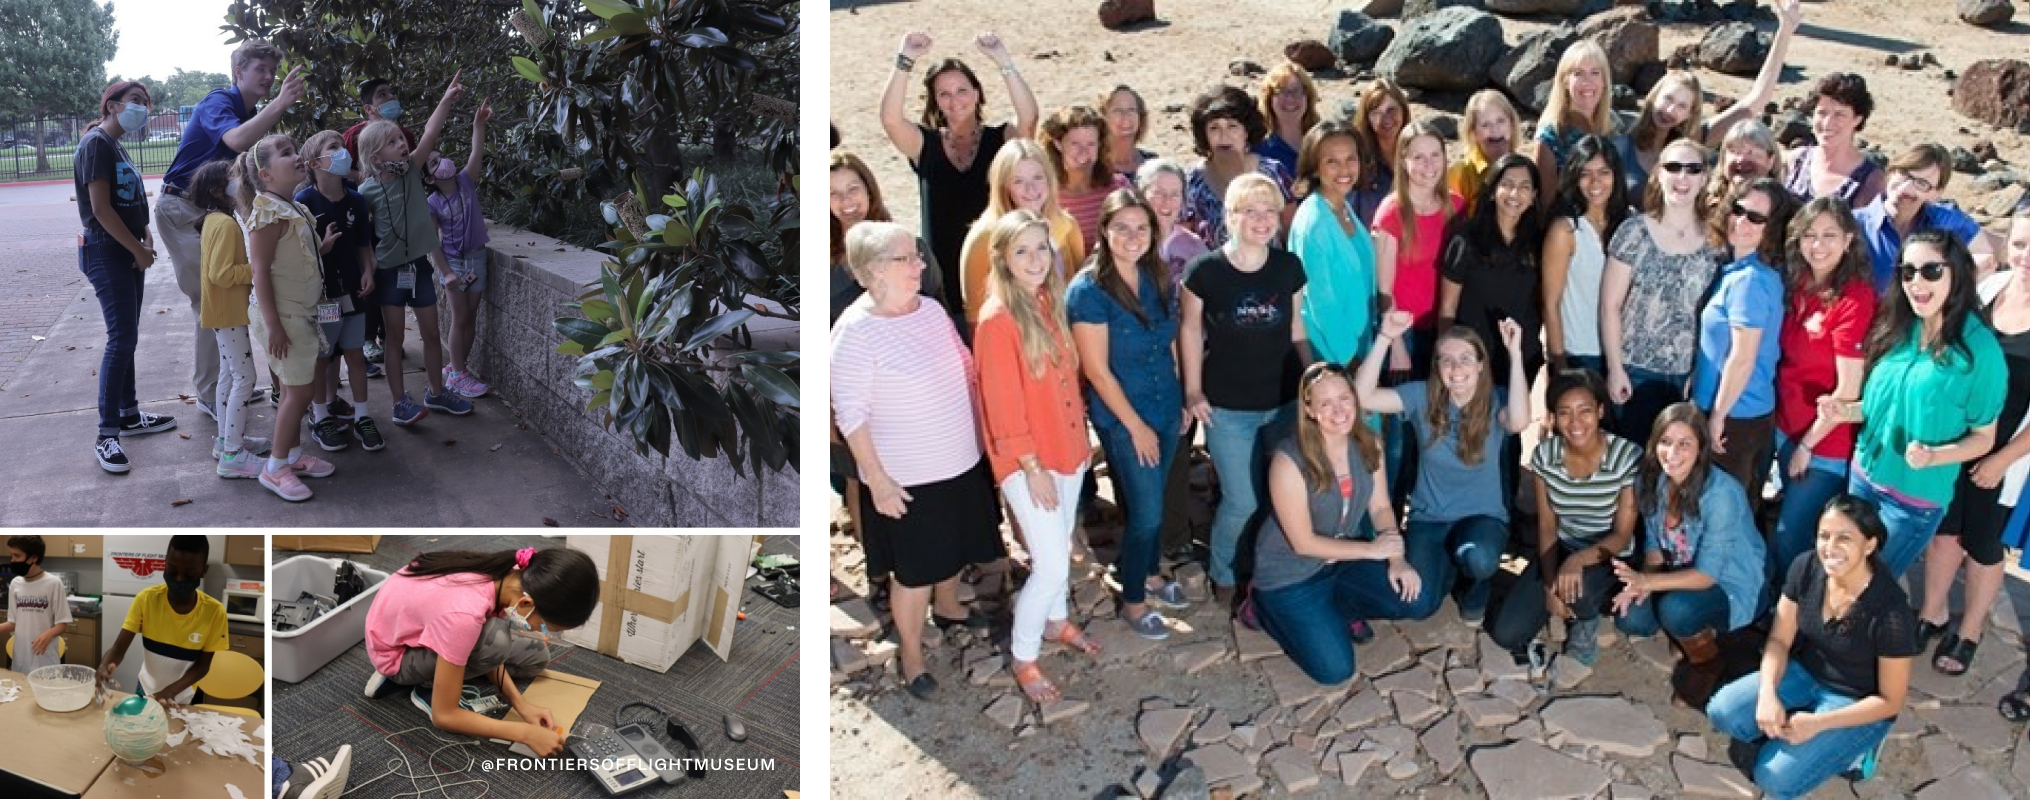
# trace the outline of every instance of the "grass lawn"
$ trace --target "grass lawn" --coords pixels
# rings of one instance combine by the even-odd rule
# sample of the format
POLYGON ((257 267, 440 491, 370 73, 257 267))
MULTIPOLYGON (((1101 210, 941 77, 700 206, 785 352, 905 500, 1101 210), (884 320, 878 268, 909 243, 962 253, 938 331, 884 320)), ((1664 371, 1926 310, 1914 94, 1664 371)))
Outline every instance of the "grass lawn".
MULTIPOLYGON (((38 171, 37 153, 33 147, 20 147, 0 149, 0 183, 62 179, 71 176, 75 148, 74 144, 49 148, 47 171, 38 171)), ((160 141, 126 146, 127 151, 144 173, 153 174, 165 171, 174 158, 178 141, 160 141)))

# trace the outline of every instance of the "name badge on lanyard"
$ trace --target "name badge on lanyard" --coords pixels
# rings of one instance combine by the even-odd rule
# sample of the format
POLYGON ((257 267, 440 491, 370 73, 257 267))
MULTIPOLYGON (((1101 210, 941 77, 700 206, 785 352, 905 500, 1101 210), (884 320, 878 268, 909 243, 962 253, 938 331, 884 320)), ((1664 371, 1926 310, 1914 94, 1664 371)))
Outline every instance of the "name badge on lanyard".
POLYGON ((399 268, 397 279, 397 289, 403 291, 412 291, 415 289, 416 277, 414 266, 410 265, 399 268))
POLYGON ((317 305, 317 319, 320 324, 326 324, 338 322, 341 314, 340 304, 336 302, 324 302, 317 305))

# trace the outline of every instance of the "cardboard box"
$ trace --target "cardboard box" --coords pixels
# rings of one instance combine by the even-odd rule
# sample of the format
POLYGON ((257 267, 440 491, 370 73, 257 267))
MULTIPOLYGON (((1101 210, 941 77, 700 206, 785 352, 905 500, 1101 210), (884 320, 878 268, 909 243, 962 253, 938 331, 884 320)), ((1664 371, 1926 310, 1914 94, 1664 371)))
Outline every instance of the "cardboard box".
POLYGON ((262 566, 266 564, 267 549, 264 536, 256 535, 227 535, 224 563, 235 565, 262 566))
POLYGON ((45 558, 84 558, 97 559, 103 556, 104 535, 56 535, 42 537, 45 543, 45 558))
POLYGON ((565 641, 660 672, 666 671, 701 638, 723 660, 728 659, 751 546, 756 537, 695 535, 566 536, 566 546, 589 555, 598 567, 602 584, 600 601, 586 625, 563 633, 565 641))
POLYGON ((375 552, 381 535, 329 535, 317 536, 295 535, 271 535, 272 547, 277 550, 369 554, 375 552))
MULTIPOLYGON (((530 683, 521 693, 525 702, 550 710, 557 726, 567 733, 573 730, 576 720, 588 706, 592 695, 601 686, 601 682, 590 678, 545 670, 530 683)), ((515 743, 510 750, 523 756, 535 756, 525 744, 515 743)), ((517 712, 510 710, 503 719, 509 722, 527 722, 517 712)))

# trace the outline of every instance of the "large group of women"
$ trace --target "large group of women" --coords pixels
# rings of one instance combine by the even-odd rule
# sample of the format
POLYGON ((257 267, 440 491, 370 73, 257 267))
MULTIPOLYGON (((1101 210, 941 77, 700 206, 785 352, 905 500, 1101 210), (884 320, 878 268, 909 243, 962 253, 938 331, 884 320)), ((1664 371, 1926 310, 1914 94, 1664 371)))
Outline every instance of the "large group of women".
MULTIPOLYGON (((961 570, 1002 556, 1004 507, 1031 568, 1013 607, 1012 670, 1023 693, 1043 703, 1061 695, 1037 662, 1046 639, 1090 655, 1104 647, 1068 615, 1070 556, 1097 439, 1125 520, 1115 570, 1122 622, 1144 638, 1170 634, 1163 612, 1191 602, 1169 573, 1188 447, 1201 440, 1219 480, 1205 563, 1217 601, 1269 635, 1318 682, 1347 681, 1372 620, 1428 618, 1452 595, 1460 618, 1539 671, 1561 657, 1592 664, 1604 615, 1629 637, 1667 635, 1681 657, 1673 694, 1731 736, 1759 744, 1754 777, 1773 796, 1797 796, 1845 769, 1866 769, 1904 701, 1915 656, 1948 675, 1970 667, 2003 575, 2007 522, 2030 461, 2030 280, 2030 211, 2019 209, 2000 237, 1940 198, 1953 169, 1942 147, 1920 143, 1879 165, 1855 144, 1875 105, 1861 75, 1818 77, 1808 98, 1815 144, 1784 152, 1755 112, 1770 99, 1801 11, 1784 0, 1771 58, 1746 97, 1707 115, 1697 75, 1674 70, 1653 86, 1627 129, 1609 107, 1615 86, 1604 51, 1584 40, 1564 52, 1533 135, 1499 91, 1470 97, 1454 146, 1385 79, 1366 84, 1349 120, 1321 114, 1317 85, 1294 63, 1273 68, 1252 92, 1220 85, 1189 104, 1190 160, 1142 150, 1151 112, 1131 86, 1117 86, 1045 114, 998 36, 975 40, 1000 74, 1014 119, 998 123, 981 77, 956 57, 929 62, 929 35, 904 37, 879 108, 882 131, 917 173, 921 230, 894 224, 867 161, 836 144, 830 160, 834 277, 831 389, 842 476, 876 583, 887 585, 907 688, 922 699, 936 692, 921 644, 925 611, 939 627, 988 625, 959 599, 961 570), (1721 688, 1722 646, 1765 637, 1762 668, 1721 688), (1504 596, 1490 596, 1505 553, 1528 561, 1504 596), (1898 581, 1923 555, 1927 567, 1916 607, 1898 581), (1566 620, 1562 652, 1549 654, 1550 618, 1566 620), (1964 567, 1966 591, 1956 619, 1947 593, 1964 567), (1531 386, 1544 387, 1545 417, 1530 417, 1531 386), (919 80, 925 105, 916 121, 904 109, 919 80), (1540 423, 1542 439, 1525 453, 1521 436, 1540 423)), ((2000 707, 2012 720, 2030 716, 2030 693, 2014 693, 2000 707)))

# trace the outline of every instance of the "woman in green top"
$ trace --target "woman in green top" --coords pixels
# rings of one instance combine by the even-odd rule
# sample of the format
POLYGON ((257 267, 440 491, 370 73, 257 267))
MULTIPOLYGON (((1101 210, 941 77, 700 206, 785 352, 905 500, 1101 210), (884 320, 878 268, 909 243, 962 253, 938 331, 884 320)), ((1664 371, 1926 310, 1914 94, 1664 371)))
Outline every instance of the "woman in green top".
POLYGON ((1892 576, 1900 578, 1927 546, 1951 500, 1961 464, 1985 455, 1992 448, 2007 386, 2007 369, 1999 342, 1979 312, 1973 259, 1964 245, 1943 231, 1923 230, 1906 239, 1897 271, 1902 298, 1885 299, 1866 342, 1867 377, 1860 402, 1840 402, 1830 397, 1820 398, 1820 416, 1864 424, 1858 436, 1848 492, 1878 505, 1889 534, 1880 554, 1892 576))

